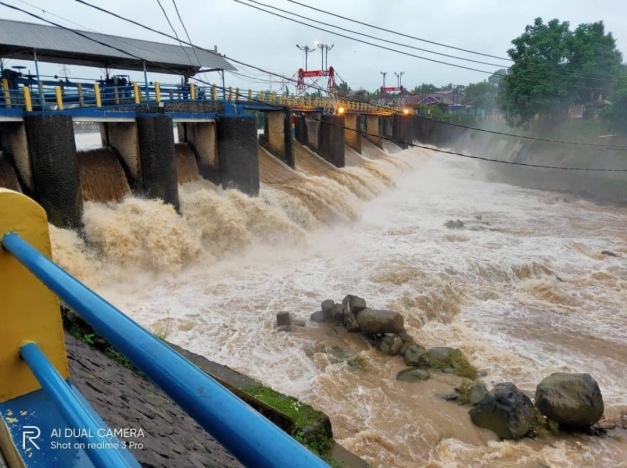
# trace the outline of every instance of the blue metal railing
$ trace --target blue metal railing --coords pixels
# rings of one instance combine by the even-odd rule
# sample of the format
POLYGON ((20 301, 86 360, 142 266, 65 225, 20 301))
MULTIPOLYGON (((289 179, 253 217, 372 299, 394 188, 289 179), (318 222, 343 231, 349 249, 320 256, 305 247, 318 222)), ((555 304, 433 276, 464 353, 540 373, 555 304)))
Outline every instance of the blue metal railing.
MULTIPOLYGON (((46 257, 15 233, 8 233, 2 237, 2 246, 12 254, 32 273, 71 307, 107 341, 158 386, 209 433, 246 466, 265 468, 275 467, 296 468, 328 467, 328 465, 271 422, 252 409, 206 374, 46 257)), ((40 369, 46 365, 41 363, 38 349, 27 345, 22 348, 22 354, 31 368, 40 369)), ((61 383, 53 379, 46 385, 56 392, 61 383)), ((109 464, 110 468, 127 465, 109 464)))

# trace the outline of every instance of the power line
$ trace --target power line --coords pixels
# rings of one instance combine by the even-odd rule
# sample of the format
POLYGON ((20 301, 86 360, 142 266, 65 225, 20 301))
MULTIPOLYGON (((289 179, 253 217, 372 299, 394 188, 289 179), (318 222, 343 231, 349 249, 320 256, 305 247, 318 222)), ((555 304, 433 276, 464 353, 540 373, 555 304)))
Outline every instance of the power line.
POLYGON ((400 36, 435 45, 460 51, 466 52, 472 54, 508 61, 512 61, 512 58, 501 57, 471 50, 448 45, 441 43, 394 31, 370 24, 346 17, 321 9, 292 0, 286 0, 292 3, 296 4, 300 6, 342 19, 369 27, 400 36))
MULTIPOLYGON (((183 28, 187 38, 189 43, 191 43, 191 39, 187 29, 183 20, 181 16, 177 5, 176 0, 172 0, 174 7, 180 22, 183 28)), ((201 62, 199 58, 195 48, 192 48, 193 51, 198 62, 199 67, 201 66, 201 62)))
MULTIPOLYGON (((295 23, 299 24, 335 35, 341 37, 368 45, 400 54, 436 63, 486 74, 490 75, 507 76, 507 75, 494 72, 456 64, 451 63, 406 52, 382 45, 370 42, 333 31, 310 24, 276 13, 261 8, 252 4, 246 3, 242 0, 232 0, 248 7, 253 8, 271 15, 279 17, 295 23)), ((610 88, 596 88, 571 84, 566 87, 578 88, 588 90, 608 91, 610 88)), ((538 84, 538 80, 522 78, 519 79, 538 84)))
POLYGON ((165 10, 160 0, 156 0, 166 19, 178 42, 185 54, 187 58, 191 65, 193 63, 183 44, 180 40, 178 36, 177 32, 173 26, 166 11, 165 10))
POLYGON ((410 45, 376 37, 371 35, 352 30, 304 16, 293 12, 259 2, 255 0, 247 0, 251 3, 253 3, 301 18, 338 29, 347 32, 384 42, 421 51, 455 59, 502 68, 508 65, 497 64, 456 56, 421 48, 410 45))
MULTIPOLYGON (((501 132, 473 127, 441 121, 442 124, 488 133, 517 138, 554 143, 604 148, 611 149, 627 149, 627 146, 615 145, 609 145, 590 143, 583 143, 564 140, 555 140, 501 132)), ((89 3, 84 0, 74 0, 77 2, 98 10, 122 20, 138 26, 150 31, 172 39, 174 39, 171 35, 155 29, 133 20, 117 14, 111 11, 89 3)), ((296 79, 287 77, 253 65, 229 57, 229 60, 235 63, 294 83, 298 83, 296 79)), ((213 54, 217 54, 215 51, 201 47, 189 42, 188 45, 213 54)), ((379 105, 373 105, 378 108, 387 111, 396 112, 396 109, 391 108, 379 105)), ((350 101, 346 97, 331 91, 329 92, 334 95, 350 101)), ((311 86, 319 91, 329 91, 323 88, 311 86)), ((15 9, 17 7, 10 7, 15 9)))

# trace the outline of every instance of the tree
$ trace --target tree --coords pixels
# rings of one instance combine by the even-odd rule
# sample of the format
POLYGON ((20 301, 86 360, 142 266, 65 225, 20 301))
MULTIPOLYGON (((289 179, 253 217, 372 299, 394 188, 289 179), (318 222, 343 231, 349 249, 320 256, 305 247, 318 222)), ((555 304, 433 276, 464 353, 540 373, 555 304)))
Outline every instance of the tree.
POLYGON ((571 104, 589 102, 593 88, 607 89, 621 62, 622 56, 616 48, 615 40, 610 33, 606 34, 602 22, 580 25, 575 31, 571 31, 569 23, 554 19, 545 24, 541 18, 537 18, 532 25, 527 26, 524 33, 512 41, 514 47, 507 52, 514 62, 506 75, 501 77, 497 99, 498 106, 504 111, 508 124, 512 126, 526 126, 529 120, 537 114, 557 115, 566 110, 571 104))
POLYGON ((465 103, 471 105, 477 109, 482 109, 489 113, 496 107, 496 97, 499 86, 487 81, 477 83, 471 84, 466 88, 465 99, 465 103))
POLYGON ((627 63, 619 68, 614 78, 614 81, 610 90, 609 98, 610 104, 602 109, 600 113, 600 116, 614 123, 619 128, 627 132, 627 63))
POLYGON ((414 94, 427 94, 432 93, 438 90, 438 87, 432 84, 424 84, 423 82, 423 84, 414 88, 414 94))
POLYGON ((340 84, 335 86, 335 93, 342 97, 348 97, 352 91, 349 85, 344 81, 343 80, 340 84))

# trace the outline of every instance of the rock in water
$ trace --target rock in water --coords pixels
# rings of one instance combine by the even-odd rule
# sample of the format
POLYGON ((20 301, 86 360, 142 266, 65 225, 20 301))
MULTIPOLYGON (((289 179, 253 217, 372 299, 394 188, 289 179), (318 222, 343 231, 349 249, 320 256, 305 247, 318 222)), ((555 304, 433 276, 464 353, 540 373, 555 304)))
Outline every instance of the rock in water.
POLYGON ((332 309, 332 316, 334 321, 342 321, 344 316, 344 309, 342 305, 343 304, 334 304, 333 308, 332 309))
POLYGON ((391 334, 387 334, 378 342, 378 349, 383 353, 387 355, 394 356, 399 355, 403 342, 401 338, 397 335, 391 334))
POLYGON ((430 374, 428 370, 418 369, 413 368, 409 368, 403 370, 398 373, 396 379, 402 381, 411 382, 415 382, 421 380, 426 380, 430 378, 430 374))
POLYGON ((350 307, 351 312, 356 315, 363 310, 367 308, 365 299, 358 296, 351 295, 347 295, 342 302, 343 304, 347 303, 350 307))
POLYGON ((529 432, 536 417, 536 410, 529 398, 525 395, 512 383, 499 383, 475 406, 469 412, 472 422, 479 427, 490 429, 503 439, 519 439, 529 432))
POLYGON ((459 220, 453 221, 454 220, 449 220, 443 225, 446 227, 450 229, 460 229, 464 227, 464 223, 463 222, 459 220))
POLYGON ((536 406, 540 412, 552 420, 562 425, 574 428, 583 428, 591 426, 600 420, 604 412, 604 405, 600 389, 596 381, 587 373, 579 374, 555 373, 541 381, 536 390, 536 406))
POLYGON ((398 334, 404 331, 404 320, 401 314, 393 311, 383 310, 363 309, 357 316, 357 323, 362 332, 368 334, 385 334, 387 333, 398 334))
POLYGON ((324 314, 325 319, 330 321, 333 320, 333 308, 335 304, 333 300, 326 300, 321 303, 321 309, 324 314))
POLYGON ((600 253, 607 256, 615 257, 617 257, 619 256, 615 253, 610 251, 605 250, 600 253))
POLYGON ((282 311, 277 313, 277 325, 280 326, 285 326, 289 327, 291 324, 291 318, 290 313, 286 311, 282 311))
POLYGON ((316 311, 310 317, 312 321, 317 322, 324 322, 325 320, 324 313, 321 311, 316 311))
POLYGON ((476 384, 471 384, 469 388, 469 403, 472 405, 476 405, 489 393, 485 384, 483 383, 478 383, 476 384))
POLYGON ((419 367, 421 363, 421 356, 427 352, 426 349, 416 344, 415 344, 408 347, 403 354, 403 358, 406 365, 415 367, 419 367))

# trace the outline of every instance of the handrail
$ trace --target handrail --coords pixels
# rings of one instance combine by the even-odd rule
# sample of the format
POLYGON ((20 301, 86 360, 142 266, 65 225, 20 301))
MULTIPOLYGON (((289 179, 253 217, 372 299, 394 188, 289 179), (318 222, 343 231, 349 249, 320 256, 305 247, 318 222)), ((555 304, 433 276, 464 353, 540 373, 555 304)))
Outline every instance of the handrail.
POLYGON ((83 435, 79 438, 85 445, 85 452, 97 468, 123 468, 131 466, 118 450, 112 447, 112 441, 104 436, 102 431, 103 427, 92 417, 54 367, 36 344, 31 342, 21 346, 20 354, 38 380, 44 390, 55 404, 67 422, 74 428, 80 428, 83 435), (90 449, 91 444, 101 444, 98 449, 90 449))
POLYGON ((16 233, 7 233, 1 239, 2 246, 16 257, 26 268, 77 312, 98 333, 157 385, 219 442, 246 466, 265 468, 278 467, 301 468, 329 467, 328 465, 268 420, 252 409, 206 374, 87 287, 38 251, 16 233))

